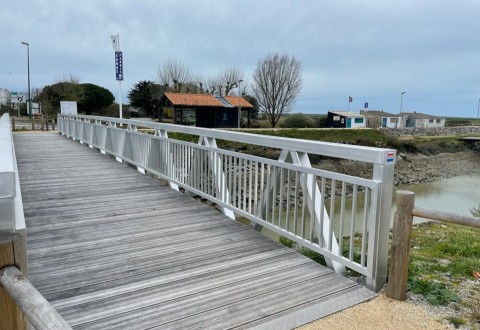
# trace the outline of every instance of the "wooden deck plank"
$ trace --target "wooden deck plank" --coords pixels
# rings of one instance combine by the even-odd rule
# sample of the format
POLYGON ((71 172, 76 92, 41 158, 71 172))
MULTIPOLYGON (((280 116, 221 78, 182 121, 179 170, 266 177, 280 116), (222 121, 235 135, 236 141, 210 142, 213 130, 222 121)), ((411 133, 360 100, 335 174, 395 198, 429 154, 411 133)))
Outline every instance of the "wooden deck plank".
POLYGON ((357 284, 264 237, 239 223, 228 219, 216 210, 171 189, 163 182, 139 173, 134 169, 94 150, 57 134, 15 134, 14 138, 27 224, 30 271, 30 280, 74 327, 80 329, 128 329, 206 327, 217 328, 262 326, 273 323, 279 328, 293 327, 348 306, 370 298, 375 295, 357 284), (291 321, 301 314, 301 322, 291 321), (301 313, 309 309, 309 316, 301 313), (283 320, 278 327, 277 319, 283 320), (334 309, 329 302, 335 302, 334 309))

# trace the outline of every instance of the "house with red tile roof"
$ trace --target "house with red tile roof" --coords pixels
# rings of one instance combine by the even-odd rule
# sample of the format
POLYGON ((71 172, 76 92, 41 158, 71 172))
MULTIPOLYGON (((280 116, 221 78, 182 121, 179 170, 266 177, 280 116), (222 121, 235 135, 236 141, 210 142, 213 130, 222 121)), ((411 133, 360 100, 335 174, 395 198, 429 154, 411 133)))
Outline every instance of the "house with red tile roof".
POLYGON ((173 123, 176 124, 202 127, 213 128, 239 128, 240 111, 245 110, 249 112, 254 107, 242 97, 232 96, 227 96, 221 97, 208 94, 193 94, 175 93, 168 92, 164 94, 163 105, 173 108, 173 123))

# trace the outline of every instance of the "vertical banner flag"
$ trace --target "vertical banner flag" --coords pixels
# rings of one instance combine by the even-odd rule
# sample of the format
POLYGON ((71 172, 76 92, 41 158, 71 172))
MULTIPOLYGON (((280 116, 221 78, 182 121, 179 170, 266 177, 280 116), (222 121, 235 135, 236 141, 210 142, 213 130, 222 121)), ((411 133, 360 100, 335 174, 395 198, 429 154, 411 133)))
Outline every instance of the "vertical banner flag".
POLYGON ((116 76, 116 80, 121 81, 123 80, 123 59, 122 52, 120 51, 115 51, 115 64, 116 76))
POLYGON ((353 100, 353 99, 350 95, 349 97, 349 102, 352 102, 353 100))
POLYGON ((364 107, 366 110, 368 107, 368 102, 365 102, 364 107))
POLYGON ((119 36, 117 35, 113 35, 115 36, 111 36, 112 45, 114 50, 117 51, 119 51, 119 36))

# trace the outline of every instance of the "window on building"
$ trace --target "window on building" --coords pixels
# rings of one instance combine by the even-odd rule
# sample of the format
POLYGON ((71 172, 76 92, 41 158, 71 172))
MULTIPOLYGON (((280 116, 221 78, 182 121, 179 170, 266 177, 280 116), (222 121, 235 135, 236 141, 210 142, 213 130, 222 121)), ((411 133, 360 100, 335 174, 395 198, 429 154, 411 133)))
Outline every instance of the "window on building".
POLYGON ((429 123, 434 123, 434 120, 433 119, 429 119, 429 123))
POLYGON ((333 116, 333 121, 340 121, 340 116, 333 116))
POLYGON ((437 119, 436 122, 437 123, 441 123, 441 119, 437 119))
POLYGON ((363 122, 363 118, 355 118, 355 121, 353 121, 357 124, 362 124, 363 122))

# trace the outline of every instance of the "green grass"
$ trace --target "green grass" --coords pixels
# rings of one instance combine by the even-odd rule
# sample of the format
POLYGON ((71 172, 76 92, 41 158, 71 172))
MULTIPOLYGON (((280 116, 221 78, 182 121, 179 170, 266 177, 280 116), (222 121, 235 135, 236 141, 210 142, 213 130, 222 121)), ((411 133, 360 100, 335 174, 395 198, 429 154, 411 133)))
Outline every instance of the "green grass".
POLYGON ((480 270, 480 229, 450 224, 446 225, 433 223, 413 227, 410 255, 410 268, 408 278, 408 289, 413 292, 422 294, 432 304, 447 304, 451 302, 457 303, 456 310, 463 309, 467 311, 463 317, 453 316, 447 319, 454 326, 466 325, 471 328, 479 327, 480 321, 480 292, 475 290, 463 298, 458 295, 459 290, 466 281, 476 280, 471 272, 480 270))
POLYGON ((424 278, 429 279, 442 280, 446 278, 455 283, 459 282, 466 278, 472 278, 472 271, 476 270, 480 270, 480 229, 478 229, 462 226, 452 225, 429 224, 431 225, 416 227, 412 232, 412 247, 410 260, 412 264, 421 267, 424 278))
POLYGON ((477 119, 475 118, 455 117, 446 117, 445 120, 445 126, 468 126, 477 125, 477 119))

